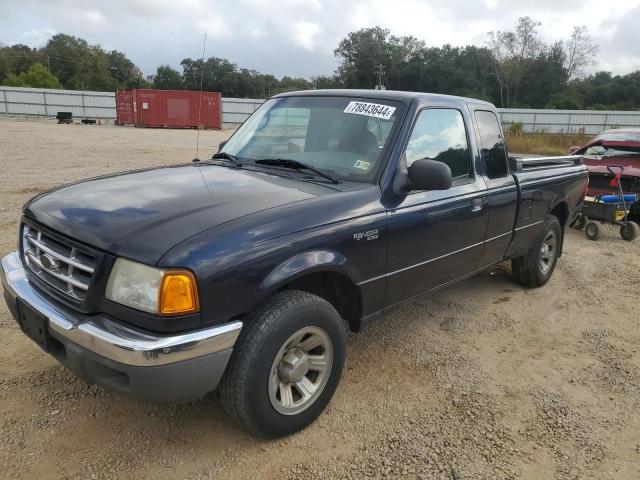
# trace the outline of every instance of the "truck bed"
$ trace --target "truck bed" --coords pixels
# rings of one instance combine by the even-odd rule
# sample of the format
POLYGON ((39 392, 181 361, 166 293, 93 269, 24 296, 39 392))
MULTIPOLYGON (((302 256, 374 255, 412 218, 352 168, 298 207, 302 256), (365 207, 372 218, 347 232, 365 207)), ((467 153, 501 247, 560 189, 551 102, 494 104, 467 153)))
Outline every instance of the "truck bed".
MULTIPOLYGON (((530 247, 533 241, 539 234, 541 226, 550 205, 566 202, 569 210, 574 210, 582 202, 585 192, 583 178, 587 176, 587 170, 583 164, 582 156, 568 156, 542 157, 525 158, 513 156, 509 157, 512 175, 518 186, 518 204, 514 226, 513 238, 507 256, 512 258, 524 254, 530 247)), ((555 212, 560 216, 561 224, 570 223, 574 220, 568 217, 570 211, 555 212)))

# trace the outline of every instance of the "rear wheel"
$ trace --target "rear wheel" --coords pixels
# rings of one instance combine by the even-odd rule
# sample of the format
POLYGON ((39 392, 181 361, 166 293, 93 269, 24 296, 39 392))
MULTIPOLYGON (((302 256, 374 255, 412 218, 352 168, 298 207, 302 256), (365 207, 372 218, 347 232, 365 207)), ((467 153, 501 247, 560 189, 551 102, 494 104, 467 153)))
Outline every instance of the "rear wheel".
POLYGON ((625 223, 627 224, 623 224, 620 229, 620 234, 622 238, 626 241, 632 241, 637 238, 640 233, 640 228, 637 223, 632 221, 629 221, 625 223))
POLYGON ((530 287, 537 287, 546 283, 551 276, 555 268, 561 249, 563 237, 562 229, 558 220, 555 216, 549 215, 546 221, 542 232, 533 246, 526 255, 516 258, 512 260, 512 269, 514 277, 520 284, 530 287))
POLYGON ((597 222, 593 221, 588 221, 585 227, 585 233, 587 238, 593 241, 598 240, 601 234, 601 226, 597 222))
POLYGON ((321 298, 302 291, 283 291, 273 296, 248 317, 233 352, 220 386, 220 393, 224 408, 231 417, 254 434, 264 437, 279 437, 298 431, 312 423, 328 404, 339 382, 346 355, 346 325, 333 306, 321 298))

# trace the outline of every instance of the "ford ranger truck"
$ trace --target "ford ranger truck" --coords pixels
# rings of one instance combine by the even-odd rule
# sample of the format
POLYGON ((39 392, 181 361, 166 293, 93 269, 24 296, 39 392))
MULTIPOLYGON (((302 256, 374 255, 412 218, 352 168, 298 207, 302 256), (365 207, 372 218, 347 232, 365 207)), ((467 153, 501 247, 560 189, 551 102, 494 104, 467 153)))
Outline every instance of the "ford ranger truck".
POLYGON ((255 435, 278 438, 306 427, 325 409, 339 383, 347 349, 347 336, 405 301, 454 283, 508 259, 516 281, 529 288, 547 283, 562 252, 564 231, 579 215, 588 174, 579 157, 509 159, 495 106, 478 100, 433 94, 358 90, 315 91, 280 94, 266 101, 210 159, 107 176, 67 185, 34 197, 23 207, 18 250, 2 259, 1 275, 6 302, 24 334, 84 380, 144 401, 175 402, 194 400, 217 388, 225 411, 255 435))

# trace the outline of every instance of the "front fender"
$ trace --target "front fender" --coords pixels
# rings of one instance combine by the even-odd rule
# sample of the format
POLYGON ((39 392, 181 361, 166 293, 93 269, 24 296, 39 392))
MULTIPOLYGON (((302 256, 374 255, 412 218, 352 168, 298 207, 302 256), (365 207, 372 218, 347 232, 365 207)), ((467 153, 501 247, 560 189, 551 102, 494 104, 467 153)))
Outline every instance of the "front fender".
POLYGON ((349 267, 349 263, 346 257, 341 253, 331 250, 314 250, 299 253, 276 266, 263 280, 260 285, 260 289, 269 291, 298 278, 304 275, 314 273, 320 271, 332 271, 343 274, 350 278, 353 278, 349 267))

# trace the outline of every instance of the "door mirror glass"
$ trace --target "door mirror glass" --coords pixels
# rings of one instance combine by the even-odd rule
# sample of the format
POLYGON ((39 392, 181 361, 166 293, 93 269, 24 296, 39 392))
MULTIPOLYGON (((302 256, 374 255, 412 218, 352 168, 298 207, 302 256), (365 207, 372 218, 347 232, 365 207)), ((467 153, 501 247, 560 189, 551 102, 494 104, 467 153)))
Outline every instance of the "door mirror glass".
POLYGON ((450 188, 452 183, 452 175, 450 167, 446 164, 440 161, 424 159, 414 161, 408 169, 409 186, 411 190, 446 190, 450 188))

